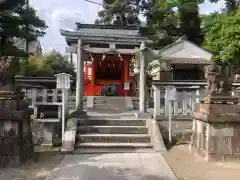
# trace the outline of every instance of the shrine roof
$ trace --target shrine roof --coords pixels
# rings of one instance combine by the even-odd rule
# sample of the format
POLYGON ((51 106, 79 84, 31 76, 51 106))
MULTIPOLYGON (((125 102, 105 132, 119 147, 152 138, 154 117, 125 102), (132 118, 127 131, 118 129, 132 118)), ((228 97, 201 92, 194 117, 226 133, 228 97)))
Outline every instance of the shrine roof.
POLYGON ((148 38, 141 35, 140 31, 140 27, 135 27, 131 26, 127 27, 118 26, 110 25, 102 25, 88 24, 84 24, 76 23, 77 25, 77 29, 72 31, 71 31, 60 29, 60 34, 66 37, 66 40, 69 45, 74 43, 76 44, 77 39, 80 38, 84 40, 84 41, 93 42, 122 42, 122 43, 126 42, 131 43, 131 42, 139 44, 140 43, 144 40, 148 40, 148 38))
POLYGON ((185 58, 171 57, 172 58, 168 57, 170 58, 165 58, 168 63, 173 64, 196 64, 194 65, 200 64, 198 65, 202 64, 204 65, 211 64, 212 61, 207 60, 203 58, 185 58))
POLYGON ((113 25, 109 25, 93 24, 86 24, 78 23, 77 21, 76 25, 78 30, 84 28, 99 29, 116 29, 120 30, 118 29, 134 30, 138 30, 141 28, 138 26, 125 26, 113 25))

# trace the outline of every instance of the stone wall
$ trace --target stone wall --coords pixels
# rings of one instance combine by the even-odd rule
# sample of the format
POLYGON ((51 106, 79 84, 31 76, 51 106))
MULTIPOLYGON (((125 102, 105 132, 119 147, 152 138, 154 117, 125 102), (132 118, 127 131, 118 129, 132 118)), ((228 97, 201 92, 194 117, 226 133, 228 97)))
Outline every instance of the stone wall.
POLYGON ((16 165, 31 158, 33 150, 32 141, 32 137, 30 125, 30 114, 28 110, 28 105, 23 99, 23 94, 19 92, 12 91, 6 90, 2 90, 4 91, 0 91, 0 131, 0 168, 5 167, 11 167, 16 165))
POLYGON ((31 158, 33 150, 32 147, 31 131, 30 126, 28 119, 28 112, 20 112, 19 120, 4 120, 0 118, 0 167, 11 167, 16 165, 31 158))
POLYGON ((200 104, 200 114, 196 112, 193 122, 192 137, 191 135, 190 150, 200 155, 206 160, 211 161, 232 161, 230 160, 239 161, 240 159, 240 128, 239 109, 236 105, 220 104, 200 104))

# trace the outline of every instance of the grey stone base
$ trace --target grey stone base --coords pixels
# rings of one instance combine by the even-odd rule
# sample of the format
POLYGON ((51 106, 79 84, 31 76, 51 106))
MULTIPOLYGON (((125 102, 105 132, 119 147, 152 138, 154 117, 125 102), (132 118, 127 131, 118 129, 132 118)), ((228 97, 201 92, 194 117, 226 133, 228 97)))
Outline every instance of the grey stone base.
POLYGON ((81 111, 75 110, 77 111, 72 112, 70 116, 72 118, 83 118, 87 117, 87 112, 85 111, 81 111))
POLYGON ((190 150, 196 153, 204 158, 205 160, 210 161, 239 161, 240 159, 240 146, 239 142, 240 138, 240 123, 234 123, 228 122, 223 123, 219 122, 210 123, 199 120, 194 119, 193 122, 193 132, 191 138, 190 146, 190 150))
POLYGON ((141 112, 137 112, 136 114, 135 112, 135 117, 141 119, 151 119, 152 117, 152 115, 151 114, 147 112, 143 113, 141 112))
POLYGON ((166 147, 164 143, 162 135, 158 126, 157 121, 153 119, 149 119, 148 121, 147 119, 147 124, 149 131, 149 135, 150 133, 152 144, 153 142, 154 150, 157 152, 166 152, 166 147))
POLYGON ((63 140, 62 145, 61 152, 70 152, 74 151, 75 142, 77 129, 78 121, 78 119, 76 118, 71 118, 67 120, 66 129, 65 131, 63 140))

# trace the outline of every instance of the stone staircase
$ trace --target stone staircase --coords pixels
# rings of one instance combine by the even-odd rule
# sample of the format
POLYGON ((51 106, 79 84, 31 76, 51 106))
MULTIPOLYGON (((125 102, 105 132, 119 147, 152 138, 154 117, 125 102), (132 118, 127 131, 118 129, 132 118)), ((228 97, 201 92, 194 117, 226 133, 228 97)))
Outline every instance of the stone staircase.
POLYGON ((127 109, 125 97, 108 96, 95 96, 94 99, 93 105, 93 109, 97 111, 105 111, 107 110, 113 112, 127 111, 127 109))
POLYGON ((74 153, 98 153, 121 152, 146 152, 153 151, 153 147, 146 122, 148 120, 140 119, 136 119, 133 117, 123 117, 118 116, 114 117, 106 116, 91 117, 91 116, 86 119, 82 119, 78 121, 78 125, 75 143, 75 148, 74 153))

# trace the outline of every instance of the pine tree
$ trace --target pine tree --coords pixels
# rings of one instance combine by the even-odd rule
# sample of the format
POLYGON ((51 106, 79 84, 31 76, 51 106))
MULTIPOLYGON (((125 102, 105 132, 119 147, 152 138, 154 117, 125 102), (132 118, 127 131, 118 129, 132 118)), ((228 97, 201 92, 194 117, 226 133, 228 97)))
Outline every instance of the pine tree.
POLYGON ((98 13, 99 19, 98 19, 94 22, 97 24, 110 24, 122 26, 129 26, 138 25, 141 23, 139 19, 139 13, 141 10, 141 1, 143 0, 105 0, 104 3, 103 10, 98 13))
POLYGON ((22 56, 26 55, 25 53, 18 49, 14 46, 14 39, 27 39, 28 41, 35 40, 39 37, 44 35, 45 33, 44 31, 46 28, 45 22, 37 17, 35 11, 31 6, 28 10, 25 5, 25 0, 6 0, 0 2, 0 54, 6 56, 22 56))

